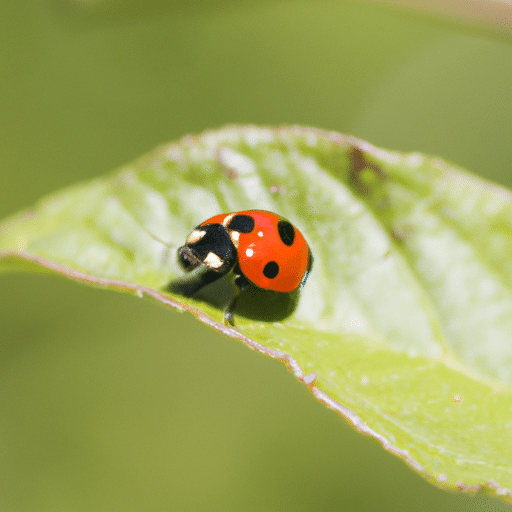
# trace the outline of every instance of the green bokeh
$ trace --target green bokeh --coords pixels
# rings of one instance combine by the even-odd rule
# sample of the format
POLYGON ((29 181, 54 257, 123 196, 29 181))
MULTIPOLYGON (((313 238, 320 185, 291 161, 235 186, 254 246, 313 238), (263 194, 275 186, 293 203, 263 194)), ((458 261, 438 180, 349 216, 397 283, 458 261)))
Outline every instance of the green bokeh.
MULTIPOLYGON (((331 2, 262 2, 219 7, 211 0, 198 8, 160 6, 156 1, 146 10, 116 2, 76 2, 29 1, 0 4, 0 120, 1 187, 0 218, 67 184, 100 175, 163 142, 231 122, 267 124, 296 123, 352 133, 384 147, 436 153, 487 177, 511 185, 512 120, 512 45, 370 4, 331 2)), ((81 287, 57 278, 22 275, 0 277, 3 297, 0 319, 0 509, 9 511, 174 510, 503 510, 510 508, 488 498, 453 495, 433 488, 371 441, 351 431, 340 418, 315 401, 284 367, 208 330, 193 319, 134 298, 81 287)))

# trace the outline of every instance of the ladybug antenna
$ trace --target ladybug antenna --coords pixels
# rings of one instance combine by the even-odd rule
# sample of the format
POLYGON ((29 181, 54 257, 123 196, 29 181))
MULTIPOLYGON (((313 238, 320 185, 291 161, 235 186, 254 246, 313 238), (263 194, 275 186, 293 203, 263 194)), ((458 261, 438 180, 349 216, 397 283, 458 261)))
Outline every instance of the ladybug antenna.
POLYGON ((138 221, 136 221, 140 228, 149 236, 169 249, 172 250, 176 248, 176 246, 174 246, 160 238, 150 231, 138 221))
POLYGON ((145 228, 143 227, 141 228, 152 238, 156 241, 162 244, 168 248, 170 249, 174 249, 176 246, 171 245, 170 243, 163 240, 145 228))

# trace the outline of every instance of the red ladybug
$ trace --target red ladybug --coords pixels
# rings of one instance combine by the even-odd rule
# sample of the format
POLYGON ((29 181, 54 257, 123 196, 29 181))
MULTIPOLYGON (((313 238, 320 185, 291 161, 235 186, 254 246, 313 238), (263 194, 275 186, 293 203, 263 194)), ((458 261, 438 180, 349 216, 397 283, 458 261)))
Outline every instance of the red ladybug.
POLYGON ((271 212, 260 210, 251 210, 239 212, 219 214, 198 225, 188 236, 184 245, 178 249, 178 258, 182 266, 188 271, 201 267, 206 270, 199 283, 187 295, 192 295, 204 286, 218 279, 233 270, 235 277, 236 292, 234 297, 224 314, 224 323, 234 325, 233 311, 240 294, 247 284, 251 283, 264 290, 287 293, 300 289, 304 284, 312 267, 313 257, 308 245, 302 234, 287 220, 271 212))

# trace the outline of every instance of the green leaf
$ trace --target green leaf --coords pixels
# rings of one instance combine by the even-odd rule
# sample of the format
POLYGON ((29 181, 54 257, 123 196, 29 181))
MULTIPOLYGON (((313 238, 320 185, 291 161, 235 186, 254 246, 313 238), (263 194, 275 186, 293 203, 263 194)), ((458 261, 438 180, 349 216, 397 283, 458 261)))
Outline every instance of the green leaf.
POLYGON ((444 488, 495 493, 512 502, 512 448, 508 442, 512 419, 512 233, 512 195, 502 188, 479 179, 434 157, 385 151, 353 137, 307 128, 262 128, 250 127, 228 127, 162 147, 140 160, 105 177, 64 190, 39 202, 32 210, 20 213, 0 223, 0 271, 23 270, 57 273, 85 283, 151 297, 167 305, 192 312, 203 322, 263 353, 283 361, 320 401, 337 411, 362 432, 371 435, 432 482, 444 488), (215 214, 253 208, 275 211, 295 223, 309 241, 316 262, 292 314, 273 323, 257 312, 258 298, 236 314, 236 330, 222 325, 222 308, 211 300, 221 291, 193 300, 168 293, 167 284, 182 275, 174 253, 194 226, 215 214))

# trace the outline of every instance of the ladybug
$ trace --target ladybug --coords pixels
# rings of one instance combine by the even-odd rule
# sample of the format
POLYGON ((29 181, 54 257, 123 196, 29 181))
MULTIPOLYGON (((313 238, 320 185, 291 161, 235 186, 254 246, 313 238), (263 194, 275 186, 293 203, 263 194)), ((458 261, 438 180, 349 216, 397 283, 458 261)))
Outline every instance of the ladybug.
POLYGON ((189 291, 188 295, 192 295, 204 286, 220 278, 233 270, 234 275, 235 295, 224 313, 224 323, 234 325, 234 310, 240 294, 250 282, 258 288, 287 294, 302 289, 312 268, 313 258, 310 248, 300 231, 287 220, 272 212, 261 210, 250 210, 238 212, 219 214, 199 224, 188 236, 185 244, 178 249, 178 261, 187 272, 201 267, 204 271, 198 284, 189 291))

